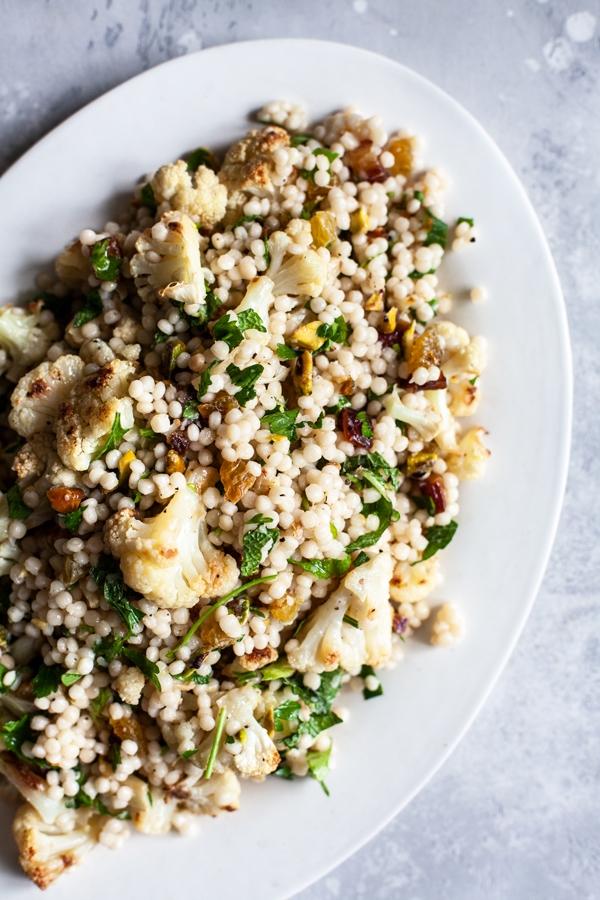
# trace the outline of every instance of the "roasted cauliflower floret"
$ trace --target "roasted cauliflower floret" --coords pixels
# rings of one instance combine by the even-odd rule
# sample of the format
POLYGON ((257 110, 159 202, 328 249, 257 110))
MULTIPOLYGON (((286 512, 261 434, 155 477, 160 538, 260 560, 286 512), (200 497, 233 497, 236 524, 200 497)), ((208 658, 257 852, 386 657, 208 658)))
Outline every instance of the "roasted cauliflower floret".
POLYGON ((479 405, 480 393, 476 385, 467 376, 458 380, 449 382, 448 387, 448 393, 450 397, 449 410, 453 416, 469 416, 475 413, 479 405))
POLYGON ((118 693, 121 699, 126 703, 136 706, 140 699, 145 683, 145 678, 142 672, 134 666, 130 667, 124 666, 119 673, 117 680, 116 687, 118 693))
POLYGON ((54 321, 41 327, 39 314, 9 305, 0 308, 0 347, 6 351, 17 366, 28 367, 40 361, 46 354, 52 342, 57 339, 59 334, 58 327, 54 321))
POLYGON ((219 773, 214 772, 209 780, 203 779, 195 782, 191 779, 184 779, 168 789, 167 794, 177 798, 181 807, 197 815, 207 814, 212 816, 216 816, 225 811, 233 812, 239 808, 240 784, 234 772, 229 768, 225 768, 219 773))
POLYGON ((485 353, 479 340, 475 339, 470 341, 468 345, 462 347, 450 357, 447 361, 442 364, 441 369, 444 375, 449 381, 465 375, 471 378, 480 376, 485 366, 485 353))
POLYGON ((76 240, 65 248, 58 257, 55 264, 55 270, 59 280, 70 288, 81 288, 85 286, 88 291, 88 279, 93 274, 90 257, 83 254, 81 242, 76 240))
POLYGON ((220 221, 225 214, 227 203, 227 189, 219 180, 216 174, 209 168, 203 165, 199 166, 194 173, 188 171, 187 163, 179 159, 174 163, 161 167, 151 180, 151 183, 157 203, 168 202, 170 209, 180 211, 189 215, 196 215, 205 224, 212 225, 220 221))
POLYGON ((93 364, 101 367, 115 359, 115 354, 109 345, 103 340, 99 338, 94 338, 85 341, 82 345, 80 351, 81 358, 88 364, 93 364))
POLYGON ((48 488, 56 486, 71 487, 81 487, 81 476, 63 464, 56 451, 54 436, 46 432, 41 432, 33 435, 27 443, 20 448, 15 457, 12 468, 17 473, 19 486, 21 490, 33 484, 38 494, 42 496, 48 488))
POLYGON ((20 864, 27 875, 39 888, 45 889, 70 867, 81 863, 86 855, 96 845, 102 821, 102 817, 90 815, 90 810, 73 810, 73 827, 68 831, 61 830, 57 825, 45 823, 34 808, 29 804, 24 804, 18 809, 13 822, 13 832, 20 852, 19 859, 20 864))
POLYGON ((218 707, 226 709, 228 719, 234 720, 242 727, 233 735, 242 747, 233 757, 234 764, 243 777, 263 777, 276 769, 281 759, 274 743, 266 731, 255 719, 254 711, 258 705, 260 696, 255 687, 248 685, 242 688, 229 691, 218 701, 218 707))
POLYGON ((20 379, 11 397, 12 410, 9 416, 9 425, 23 437, 29 437, 38 432, 51 432, 54 428, 55 420, 60 405, 68 399, 73 385, 81 379, 85 366, 84 362, 77 355, 63 355, 54 362, 45 361, 20 379))
POLYGON ((160 223, 164 228, 164 238, 160 240, 154 237, 156 226, 152 229, 147 229, 136 242, 137 253, 131 259, 130 268, 140 295, 145 299, 150 299, 156 294, 184 304, 187 311, 198 310, 206 294, 206 289, 200 254, 198 232, 192 220, 187 215, 177 212, 165 212, 161 218, 160 223))
POLYGON ((275 168, 272 156, 275 150, 289 146, 289 137, 286 130, 276 126, 268 126, 262 130, 253 130, 228 150, 218 177, 222 184, 226 186, 229 193, 234 194, 241 190, 260 197, 270 197, 274 191, 272 178, 275 168))
POLYGON ((424 440, 428 442, 434 439, 439 432, 443 429, 444 423, 442 415, 437 411, 433 409, 419 410, 410 408, 404 405, 397 392, 395 385, 393 390, 384 397, 383 404, 386 414, 396 420, 402 421, 414 428, 424 440))
POLYGON ((299 646, 288 653, 289 663, 301 672, 311 671, 316 672, 331 671, 340 666, 348 670, 356 670, 363 664, 381 666, 391 653, 391 629, 392 609, 389 602, 390 591, 389 584, 393 569, 390 553, 381 553, 368 562, 351 571, 344 579, 340 587, 321 605, 312 613, 307 624, 301 633, 299 646), (358 628, 343 621, 346 614, 357 621, 358 628))
POLYGON ((120 360, 114 360, 83 380, 72 390, 70 400, 61 404, 56 421, 57 449, 63 463, 76 471, 83 471, 88 469, 93 458, 102 448, 118 414, 122 428, 128 429, 134 426, 133 402, 128 395, 128 387, 137 369, 136 363, 120 360))
POLYGON ((407 563, 397 564, 390 582, 390 593, 392 600, 398 603, 407 603, 414 604, 422 600, 435 588, 439 580, 439 559, 436 555, 413 566, 407 563))
POLYGON ((151 785, 136 776, 130 775, 124 783, 134 792, 128 806, 133 825, 140 832, 153 835, 166 833, 171 830, 173 817, 178 810, 178 800, 174 796, 167 794, 159 788, 151 785))
POLYGON ((449 454, 447 461, 448 471, 454 474, 461 481, 471 480, 479 477, 484 473, 486 460, 490 457, 490 452, 485 446, 482 439, 487 433, 483 427, 476 427, 469 430, 459 443, 457 451, 449 454))
POLYGON ((114 557, 121 558, 121 569, 126 583, 163 608, 192 607, 198 603, 199 598, 213 597, 225 594, 232 590, 237 582, 239 573, 235 560, 209 543, 206 525, 206 510, 198 494, 192 488, 186 487, 177 491, 162 511, 156 517, 144 520, 134 518, 130 510, 121 510, 110 519, 106 535, 114 557))
POLYGON ((451 646, 457 642, 463 637, 465 630, 465 621, 457 605, 453 603, 446 603, 441 606, 432 627, 431 643, 435 646, 440 647, 447 647, 451 646))

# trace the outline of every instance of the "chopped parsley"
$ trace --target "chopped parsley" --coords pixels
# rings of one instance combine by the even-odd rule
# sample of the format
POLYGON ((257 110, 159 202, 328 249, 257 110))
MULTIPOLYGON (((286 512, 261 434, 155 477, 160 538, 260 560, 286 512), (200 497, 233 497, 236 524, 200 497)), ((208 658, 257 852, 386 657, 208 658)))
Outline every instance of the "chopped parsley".
POLYGON ((25 755, 22 751, 22 745, 26 742, 35 742, 38 735, 31 727, 31 722, 32 714, 26 714, 20 720, 6 722, 0 729, 1 734, 7 751, 13 752, 19 758, 27 762, 32 762, 32 758, 25 755))
POLYGON ((240 390, 234 395, 241 406, 245 406, 248 401, 256 397, 254 386, 265 368, 261 364, 255 364, 242 369, 231 363, 226 370, 234 386, 239 386, 240 390))
POLYGON ((292 443, 297 439, 296 430, 296 421, 300 412, 299 408, 294 410, 282 410, 265 415, 261 420, 261 426, 264 423, 271 433, 284 436, 292 443))
POLYGON ((429 246, 432 244, 438 244, 445 250, 446 246, 448 225, 437 218, 427 209, 425 211, 430 220, 430 226, 428 234, 423 243, 424 246, 429 246))
POLYGON ((371 428, 366 412, 362 411, 357 414, 357 419, 361 424, 361 432, 363 438, 373 438, 374 434, 371 428))
POLYGON ((336 415, 344 408, 351 406, 351 402, 349 398, 343 395, 338 398, 337 404, 330 406, 325 407, 325 413, 329 415, 336 415))
POLYGON ((244 225, 245 223, 260 222, 264 222, 264 216, 258 215, 250 215, 246 216, 243 216, 239 218, 233 227, 233 231, 240 226, 244 225))
POLYGON ((216 322, 213 329, 213 335, 216 340, 224 341, 227 345, 230 351, 239 346, 244 341, 244 332, 248 329, 253 329, 265 333, 267 330, 260 316, 255 310, 250 309, 240 312, 236 319, 232 319, 230 313, 227 313, 216 322))
POLYGON ((72 533, 76 532, 83 519, 84 509, 80 506, 79 508, 71 512, 61 516, 61 522, 64 527, 72 533))
POLYGON ((89 708, 92 716, 96 724, 101 716, 105 707, 112 697, 112 693, 108 687, 104 687, 100 689, 97 697, 89 701, 89 708))
POLYGON ((399 514, 393 509, 392 502, 387 498, 382 496, 376 503, 364 504, 363 502, 362 513, 366 517, 372 514, 377 515, 379 522, 379 526, 375 531, 369 532, 359 537, 345 548, 349 554, 355 550, 361 550, 374 545, 379 541, 390 524, 392 520, 397 520, 399 514))
POLYGON ((123 258, 115 255, 109 254, 109 247, 110 237, 95 243, 91 253, 91 261, 96 277, 101 281, 114 281, 118 278, 123 262, 123 258))
POLYGON ((290 144, 292 147, 296 147, 307 142, 313 138, 313 135, 306 133, 298 133, 290 138, 290 144))
POLYGON ((198 386, 197 393, 198 400, 201 401, 202 397, 208 392, 212 383, 211 375, 210 374, 212 370, 217 364, 217 360, 214 360, 201 374, 198 386))
MULTIPOLYGON (((330 172, 331 163, 338 158, 339 154, 323 148, 318 148, 313 151, 313 155, 317 157, 322 155, 326 157, 329 163, 329 165, 325 171, 330 172)), ((315 176, 317 172, 320 171, 315 164, 315 168, 311 170, 305 169, 299 169, 299 175, 306 180, 315 183, 315 176)))
POLYGON ((31 515, 32 510, 24 504, 18 485, 14 484, 6 493, 9 515, 11 519, 25 520, 31 515))
POLYGON ((372 666, 364 665, 361 668, 360 676, 364 681, 369 677, 374 677, 379 681, 377 689, 370 689, 365 686, 363 690, 363 697, 366 699, 370 699, 379 696, 383 694, 383 688, 372 666))
POLYGON ((96 460, 100 458, 110 451, 117 448, 124 436, 130 429, 129 427, 126 428, 122 427, 121 422, 120 413, 116 412, 114 420, 104 445, 101 450, 96 453, 92 458, 92 461, 96 460))
POLYGON ((90 569, 90 575, 101 590, 106 601, 117 613, 128 629, 130 635, 134 629, 141 621, 144 616, 142 611, 134 607, 124 594, 124 584, 118 560, 105 555, 100 557, 98 563, 90 569))
POLYGON ((73 323, 74 327, 77 328, 94 319, 102 313, 104 308, 102 300, 99 291, 95 290, 88 295, 83 308, 76 314, 73 323))
POLYGON ((140 198, 143 205, 149 209, 152 214, 155 214, 157 209, 157 204, 152 184, 148 183, 141 188, 140 198))
POLYGON ((423 553, 422 558, 411 565, 415 565, 419 562, 427 560, 440 550, 445 548, 452 540, 459 524, 453 519, 448 525, 442 526, 433 526, 424 529, 423 534, 429 542, 423 553))
POLYGON ((188 159, 187 166, 187 171, 194 171, 201 165, 205 166, 215 171, 215 165, 211 152, 205 148, 199 147, 191 153, 188 159))
POLYGON ((296 350, 292 348, 288 347, 285 344, 281 343, 277 345, 276 351, 277 355, 280 359, 287 359, 289 360, 294 359, 301 355, 303 351, 301 350, 296 350))
POLYGON ((42 662, 36 675, 31 682, 35 696, 38 698, 42 698, 54 693, 58 690, 61 678, 62 668, 60 665, 53 665, 49 666, 42 662))
POLYGON ((189 401, 184 407, 182 415, 183 418, 194 421, 199 417, 198 406, 197 401, 189 401))
POLYGON ((332 746, 331 743, 329 747, 326 751, 308 750, 306 755, 306 759, 309 769, 309 775, 319 782, 326 795, 329 796, 329 791, 325 784, 324 780, 330 772, 329 765, 329 760, 332 746))
POLYGON ((80 673, 76 672, 65 672, 61 677, 61 681, 65 686, 69 687, 83 677, 80 673))
POLYGON ((342 314, 338 315, 332 324, 322 323, 317 330, 317 336, 325 339, 325 341, 319 349, 318 353, 324 353, 331 349, 334 343, 347 344, 347 326, 342 314))
POLYGON ((466 222, 471 228, 474 227, 474 219, 472 218, 459 217, 457 221, 457 225, 459 225, 464 222, 466 222))
POLYGON ((337 576, 342 576, 347 573, 351 565, 351 557, 348 555, 340 559, 334 559, 330 558, 324 559, 300 560, 288 559, 288 562, 309 572, 314 576, 321 579, 328 579, 337 576))

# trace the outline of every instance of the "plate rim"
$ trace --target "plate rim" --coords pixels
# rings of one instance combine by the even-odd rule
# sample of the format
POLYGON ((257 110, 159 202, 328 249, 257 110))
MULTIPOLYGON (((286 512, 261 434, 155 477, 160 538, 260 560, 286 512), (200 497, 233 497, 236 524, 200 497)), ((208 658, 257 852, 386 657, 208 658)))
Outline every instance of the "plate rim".
POLYGON ((385 61, 390 67, 400 71, 404 78, 411 80, 435 94, 458 115, 467 120, 485 142, 525 203, 544 255, 543 263, 552 280, 554 291, 552 303, 559 327, 557 333, 565 377, 562 398, 565 402, 563 413, 564 430, 556 447, 557 468, 560 475, 554 495, 551 519, 547 528, 543 551, 538 556, 529 594, 513 629, 510 641, 506 642, 500 659, 487 681, 485 688, 461 727, 440 753, 436 764, 415 784, 410 792, 364 834, 352 840, 342 853, 338 853, 333 861, 317 866, 307 878, 299 878, 292 890, 280 890, 276 896, 282 900, 287 900, 308 887, 342 864, 383 830, 423 789, 444 764, 463 738, 487 701, 515 648, 536 601, 555 541, 566 490, 572 440, 573 400, 573 364, 566 305, 559 276, 545 233, 533 204, 523 184, 506 156, 486 129, 470 111, 432 80, 385 54, 349 43, 315 38, 271 37, 221 43, 170 59, 150 67, 123 81, 82 106, 48 131, 11 164, 0 176, 0 186, 18 173, 21 166, 27 164, 28 158, 59 131, 64 130, 79 116, 87 110, 105 102, 124 87, 142 79, 155 69, 174 67, 191 58, 222 53, 226 49, 243 46, 258 48, 273 44, 323 48, 329 47, 352 51, 367 60, 385 61))

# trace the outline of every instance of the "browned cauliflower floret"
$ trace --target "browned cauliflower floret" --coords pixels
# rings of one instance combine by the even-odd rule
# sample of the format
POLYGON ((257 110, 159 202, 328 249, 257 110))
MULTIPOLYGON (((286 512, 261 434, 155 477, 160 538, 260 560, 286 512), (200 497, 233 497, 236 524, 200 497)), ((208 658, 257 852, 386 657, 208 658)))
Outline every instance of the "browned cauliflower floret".
POLYGON ((133 796, 129 802, 128 807, 134 827, 142 833, 151 835, 164 834, 171 830, 173 816, 178 812, 178 799, 175 792, 175 796, 166 793, 161 789, 151 785, 136 776, 132 775, 123 783, 133 791, 133 796))
POLYGON ((133 705, 137 705, 143 690, 145 682, 145 678, 142 672, 134 666, 130 667, 124 666, 119 673, 116 685, 117 691, 121 699, 126 703, 133 705))
POLYGON ((202 598, 224 595, 235 587, 239 574, 235 560, 218 549, 208 539, 206 524, 206 510, 197 492, 188 486, 177 492, 157 517, 144 520, 136 519, 131 510, 120 510, 109 520, 106 536, 114 557, 121 558, 121 569, 126 583, 163 608, 192 607, 202 598))
POLYGON ((224 811, 233 812, 239 808, 240 784, 234 772, 229 768, 225 768, 221 773, 214 772, 209 780, 203 779, 194 783, 191 779, 186 779, 167 789, 167 794, 176 798, 180 803, 181 807, 197 815, 207 814, 215 817, 224 811))
POLYGON ((26 368, 39 362, 44 358, 50 346, 59 337, 59 330, 54 320, 41 326, 40 321, 40 304, 31 304, 28 310, 8 304, 0 308, 0 348, 8 354, 14 365, 9 371, 8 376, 12 381, 16 381, 26 368))
POLYGON ((59 406, 68 399, 73 386, 83 376, 84 362, 76 355, 65 355, 53 362, 44 362, 20 379, 11 397, 12 410, 9 416, 9 425, 23 437, 29 437, 37 432, 52 432, 59 406))
POLYGON ((168 202, 170 209, 197 216, 206 224, 212 225, 220 221, 225 214, 227 202, 227 190, 212 169, 202 165, 198 167, 194 173, 188 171, 186 162, 179 160, 177 162, 161 167, 152 179, 151 183, 157 203, 168 202))
POLYGON ((87 809, 73 811, 72 829, 66 831, 55 824, 46 824, 34 807, 27 803, 19 808, 13 822, 13 832, 20 852, 19 859, 20 864, 27 875, 39 888, 45 889, 65 871, 82 862, 84 857, 96 845, 103 817, 90 815, 91 811, 87 809))
POLYGON ((234 194, 242 190, 260 197, 270 197, 274 191, 272 176, 275 168, 272 155, 275 150, 289 146, 289 137, 286 130, 275 126, 269 126, 261 130, 253 130, 229 149, 225 157, 223 165, 219 173, 219 180, 226 186, 229 193, 234 194))
POLYGON ((108 344, 100 338, 94 338, 85 341, 81 347, 80 354, 81 358, 87 363, 96 365, 101 367, 115 359, 115 354, 108 344))
POLYGON ((450 413, 454 416, 469 416, 474 414, 479 405, 480 393, 476 385, 472 383, 472 379, 467 376, 455 381, 448 382, 448 393, 450 400, 448 406, 450 413))
POLYGON ((81 242, 77 240, 65 248, 58 257, 55 264, 55 270, 57 275, 61 282, 71 288, 79 288, 85 285, 89 291, 88 280, 93 273, 90 258, 83 254, 81 242))
POLYGON ((61 404, 56 421, 57 445, 58 452, 64 464, 77 471, 87 470, 93 458, 102 448, 118 414, 121 427, 128 429, 134 426, 133 402, 128 395, 128 387, 138 367, 135 363, 116 359, 84 379, 74 388, 68 401, 61 404))
POLYGON ((409 603, 414 604, 424 599, 435 587, 439 580, 439 559, 436 555, 413 566, 407 563, 403 563, 396 565, 393 576, 390 582, 390 593, 392 600, 398 603, 409 603))
POLYGON ((54 436, 47 432, 41 432, 33 435, 27 443, 17 452, 12 467, 17 474, 21 489, 35 482, 35 486, 43 493, 51 486, 81 487, 81 476, 63 464, 57 454, 54 436), (40 483, 43 478, 44 484, 40 483))

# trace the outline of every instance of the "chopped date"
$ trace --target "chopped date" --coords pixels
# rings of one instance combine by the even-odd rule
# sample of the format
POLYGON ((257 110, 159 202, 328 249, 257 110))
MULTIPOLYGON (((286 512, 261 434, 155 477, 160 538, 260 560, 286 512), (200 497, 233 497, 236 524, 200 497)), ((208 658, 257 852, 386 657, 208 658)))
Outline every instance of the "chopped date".
POLYGON ((374 229, 368 232, 366 237, 370 240, 373 240, 377 238, 389 238, 386 230, 383 226, 379 226, 374 229))
POLYGON ((398 382, 399 387, 408 392, 413 393, 424 391, 440 390, 446 388, 447 384, 445 376, 442 373, 437 380, 425 382, 424 384, 417 384, 407 379, 399 379, 398 382))
POLYGON ((344 408, 341 413, 341 418, 342 428, 345 440, 349 441, 353 446, 363 448, 370 450, 372 443, 372 437, 368 436, 368 432, 372 433, 370 421, 366 416, 362 421, 358 419, 358 412, 351 408, 344 408))
POLYGON ((167 437, 167 442, 178 455, 182 458, 186 456, 188 448, 189 448, 190 440, 187 435, 187 424, 181 427, 175 432, 167 437))
POLYGON ((370 140, 363 140, 355 149, 347 151, 344 157, 344 163, 351 168, 355 175, 361 180, 366 180, 372 182, 383 182, 389 177, 389 173, 381 164, 378 157, 373 154, 372 150, 373 142, 370 140))
POLYGON ((408 625, 408 620, 406 617, 396 614, 393 617, 392 624, 393 630, 396 634, 400 635, 404 633, 408 625))
POLYGON ((392 347, 396 344, 402 347, 402 334, 410 327, 408 323, 397 319, 395 330, 389 333, 386 333, 382 331, 378 331, 378 339, 383 347, 392 347))
POLYGON ((444 512, 446 508, 446 501, 442 478, 438 475, 431 474, 427 481, 418 483, 422 494, 431 497, 435 506, 435 513, 438 514, 444 512))

